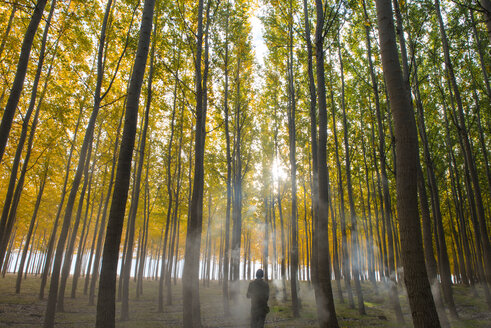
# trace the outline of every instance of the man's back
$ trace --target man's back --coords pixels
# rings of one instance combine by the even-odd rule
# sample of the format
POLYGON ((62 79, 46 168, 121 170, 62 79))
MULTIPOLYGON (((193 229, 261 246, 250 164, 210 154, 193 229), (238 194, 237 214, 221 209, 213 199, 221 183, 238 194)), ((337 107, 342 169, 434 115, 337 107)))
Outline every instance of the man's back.
POLYGON ((262 279, 256 279, 250 283, 247 293, 247 297, 251 299, 251 311, 257 313, 266 314, 268 309, 267 303, 269 298, 269 284, 262 279))

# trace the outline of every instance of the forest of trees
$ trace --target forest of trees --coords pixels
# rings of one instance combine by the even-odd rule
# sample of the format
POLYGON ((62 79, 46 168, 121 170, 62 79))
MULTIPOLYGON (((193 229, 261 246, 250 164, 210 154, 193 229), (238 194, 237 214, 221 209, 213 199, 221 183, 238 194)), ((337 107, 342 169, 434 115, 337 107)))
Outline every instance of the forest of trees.
POLYGON ((491 122, 491 0, 348 1, 266 0, 94 0, 15 0, 0 2, 0 104, 3 111, 0 126, 0 266, 2 275, 16 274, 16 293, 22 293, 22 282, 28 274, 40 279, 39 299, 47 299, 43 327, 53 328, 65 298, 85 294, 97 312, 96 327, 114 327, 116 320, 129 320, 132 298, 128 288, 134 279, 138 298, 147 279, 158 280, 158 312, 172 303, 173 281, 182 280, 183 327, 202 327, 199 286, 218 280, 223 292, 223 316, 233 311, 241 280, 253 279, 255 269, 264 268, 266 280, 279 280, 283 297, 290 301, 293 317, 302 316, 299 281, 307 281, 315 293, 319 327, 339 327, 333 297, 366 315, 362 283, 370 283, 375 290, 382 284, 399 323, 404 321, 398 294, 407 293, 414 327, 448 327, 448 321, 460 318, 451 287, 460 284, 483 299, 491 312, 491 242, 491 178, 489 157, 491 122), (121 316, 117 318, 115 307, 121 300, 121 316))

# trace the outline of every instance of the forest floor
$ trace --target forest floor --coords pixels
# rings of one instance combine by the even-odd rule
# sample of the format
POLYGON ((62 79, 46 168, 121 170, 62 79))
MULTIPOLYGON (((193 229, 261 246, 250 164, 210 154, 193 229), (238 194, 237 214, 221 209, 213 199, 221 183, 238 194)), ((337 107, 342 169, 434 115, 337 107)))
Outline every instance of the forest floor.
MULTIPOLYGON (((117 303, 117 319, 116 326, 119 328, 182 327, 182 298, 180 282, 172 286, 173 304, 165 306, 163 314, 157 311, 158 288, 159 281, 143 280, 143 295, 135 299, 135 284, 132 279, 130 294, 130 320, 123 322, 119 320, 120 302, 117 303)), ((8 275, 4 278, 0 278, 0 327, 41 327, 46 307, 46 300, 38 300, 40 278, 28 276, 23 282, 21 294, 15 294, 15 275, 8 275)), ((401 325, 396 322, 392 308, 382 283, 378 288, 378 293, 375 293, 371 284, 366 281, 362 284, 367 315, 360 316, 356 309, 351 309, 347 303, 347 294, 344 295, 345 303, 340 303, 335 285, 333 283, 337 317, 341 327, 412 327, 412 323, 406 295, 400 291, 400 298, 406 324, 401 325)), ((221 286, 212 281, 209 287, 200 287, 201 311, 203 327, 248 327, 250 301, 244 297, 248 283, 244 281, 240 283, 240 295, 235 305, 231 303, 232 316, 224 317, 223 312, 221 286)), ((266 319, 266 327, 317 327, 316 312, 313 289, 305 282, 300 283, 300 294, 302 307, 299 318, 293 318, 289 301, 283 301, 281 290, 281 282, 270 282, 271 294, 269 305, 271 310, 266 319)), ((455 301, 460 318, 451 322, 451 326, 456 328, 473 327, 490 327, 491 314, 486 305, 482 291, 478 289, 478 296, 472 294, 469 287, 453 286, 455 301)), ((56 314, 56 327, 94 327, 95 319, 95 306, 88 306, 88 297, 79 292, 77 299, 65 298, 65 312, 56 314)), ((67 291, 71 291, 71 281, 68 281, 67 291)), ((83 278, 78 285, 83 289, 83 278)))

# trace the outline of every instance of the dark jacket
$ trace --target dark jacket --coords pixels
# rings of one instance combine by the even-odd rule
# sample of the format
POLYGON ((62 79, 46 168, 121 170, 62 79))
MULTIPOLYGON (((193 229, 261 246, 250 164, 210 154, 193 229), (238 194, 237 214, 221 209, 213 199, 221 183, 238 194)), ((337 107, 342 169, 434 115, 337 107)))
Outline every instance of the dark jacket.
POLYGON ((269 297, 269 286, 267 282, 262 279, 256 279, 250 283, 248 289, 247 294, 247 298, 251 298, 251 313, 258 315, 265 315, 269 312, 269 308, 267 304, 269 297))

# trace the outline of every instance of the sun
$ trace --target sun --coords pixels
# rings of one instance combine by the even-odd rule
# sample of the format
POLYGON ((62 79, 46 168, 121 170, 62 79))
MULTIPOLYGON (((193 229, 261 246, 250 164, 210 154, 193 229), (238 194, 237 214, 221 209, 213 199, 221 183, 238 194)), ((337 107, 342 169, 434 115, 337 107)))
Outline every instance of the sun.
POLYGON ((287 175, 285 167, 282 165, 281 161, 277 158, 276 157, 273 161, 271 168, 271 172, 274 183, 275 182, 286 179, 287 175))

